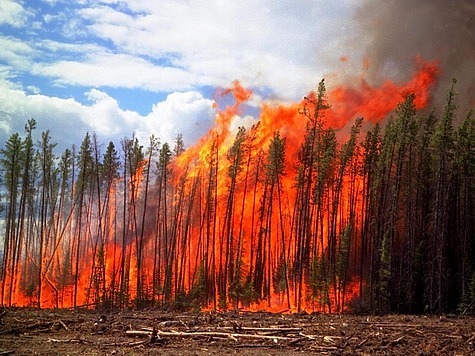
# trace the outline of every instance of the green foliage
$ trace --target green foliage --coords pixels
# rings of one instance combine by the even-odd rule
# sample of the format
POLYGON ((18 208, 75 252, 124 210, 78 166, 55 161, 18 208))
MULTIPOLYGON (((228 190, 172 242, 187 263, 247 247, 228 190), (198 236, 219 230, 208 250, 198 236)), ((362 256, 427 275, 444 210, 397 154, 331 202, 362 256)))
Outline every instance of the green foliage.
POLYGON ((378 308, 380 313, 388 313, 390 310, 391 291, 390 286, 391 276, 391 242, 392 244, 390 233, 385 233, 382 241, 382 245, 380 253, 380 266, 378 272, 379 282, 377 290, 378 292, 378 308))
POLYGON ((338 251, 336 266, 336 270, 335 272, 338 279, 339 288, 341 289, 346 282, 348 269, 349 257, 351 237, 353 233, 353 223, 349 223, 344 229, 341 235, 340 240, 340 245, 338 251))
POLYGON ((325 258, 321 257, 315 256, 312 261, 311 268, 309 276, 307 280, 307 286, 309 287, 309 291, 307 296, 307 300, 312 301, 310 302, 315 303, 320 307, 330 306, 330 300, 329 296, 330 284, 326 271, 325 264, 325 258))
POLYGON ((345 168, 353 157, 355 153, 355 150, 357 146, 357 139, 363 122, 363 118, 358 118, 352 126, 350 132, 350 137, 348 141, 342 146, 339 157, 340 159, 340 167, 345 168))
POLYGON ((206 276, 205 261, 201 261, 198 267, 197 276, 196 280, 191 289, 189 293, 190 298, 192 299, 197 306, 201 307, 205 307, 207 303, 207 285, 208 277, 206 276))
POLYGON ((281 138, 279 131, 275 132, 269 146, 269 150, 267 158, 266 173, 270 184, 277 182, 278 177, 284 174, 285 164, 285 138, 281 138))
POLYGON ((418 114, 413 93, 406 96, 386 125, 364 123, 362 118, 356 119, 345 142, 339 138, 347 132, 326 126, 325 115, 329 107, 324 81, 320 81, 317 92, 305 99, 301 112, 307 118, 304 135, 296 148, 286 152, 288 141, 281 130, 274 132, 266 152, 259 146, 262 131, 258 128, 248 132, 241 126, 226 156, 222 156, 221 136, 216 135, 203 163, 198 159, 176 174, 173 160, 185 151, 182 137, 178 136, 172 149, 166 142, 161 147, 153 135, 146 151, 148 164, 142 147, 136 137, 123 140, 123 168, 114 144, 110 141, 101 160, 95 136, 86 134, 78 153, 68 149, 57 159, 48 131, 43 132, 35 147, 33 133, 37 123, 30 119, 25 126, 25 136, 11 135, 0 152, 2 198, 5 205, 2 266, 0 277, 3 304, 9 304, 7 292, 12 284, 38 300, 42 288, 57 289, 61 299, 79 296, 76 274, 91 276, 90 294, 93 301, 122 308, 132 306, 130 278, 137 278, 135 306, 144 307, 159 301, 167 307, 183 310, 210 306, 249 305, 261 298, 271 299, 272 293, 284 294, 290 307, 300 309, 303 298, 321 310, 340 311, 340 302, 349 300, 347 292, 355 292, 352 283, 360 276, 359 295, 353 302, 372 307, 371 312, 422 311, 426 304, 429 311, 472 313, 475 296, 475 275, 473 271, 475 225, 475 122, 471 111, 463 121, 457 120, 454 85, 450 88, 443 114, 418 114), (114 255, 113 264, 105 259, 105 244, 110 244, 114 255), (293 188, 283 177, 296 174, 293 188), (150 270, 149 261, 153 261, 153 278, 142 273, 150 270), (359 145, 359 131, 367 129, 366 136, 359 145), (195 273, 192 287, 188 284, 190 280, 184 273, 195 273), (147 182, 141 187, 142 173, 146 172, 147 182), (8 274, 15 269, 19 271, 14 278, 8 274), (287 166, 292 159, 296 167, 287 166), (187 174, 194 168, 192 179, 187 174))
POLYGON ((446 159, 446 153, 453 147, 452 143, 453 137, 453 121, 455 116, 455 112, 457 108, 455 101, 456 92, 455 91, 455 85, 456 81, 453 81, 452 85, 447 95, 447 99, 443 114, 441 120, 439 121, 435 131, 434 138, 434 147, 438 150, 438 154, 440 159, 446 159))
POLYGON ((305 101, 303 106, 301 110, 301 113, 308 117, 310 125, 315 127, 323 118, 326 110, 330 108, 327 99, 327 93, 324 78, 318 84, 317 92, 308 97, 305 97, 305 101), (308 108, 310 104, 313 108, 308 108))
POLYGON ((91 178, 94 171, 93 164, 94 160, 93 159, 92 153, 91 136, 87 132, 81 144, 80 149, 77 156, 77 165, 79 168, 79 172, 78 177, 76 183, 77 188, 76 191, 76 196, 81 197, 89 186, 91 178))
POLYGON ((233 144, 229 150, 227 154, 227 158, 230 163, 228 170, 228 176, 232 179, 236 179, 237 175, 242 171, 243 158, 244 154, 244 145, 246 137, 246 129, 243 127, 239 127, 233 144))
POLYGON ((139 142, 137 137, 131 139, 128 143, 127 147, 128 151, 127 151, 129 163, 129 172, 132 176, 136 174, 139 169, 143 166, 144 162, 145 155, 143 150, 143 146, 139 142))
POLYGON ((110 141, 106 149, 106 151, 103 157, 103 161, 101 167, 101 172, 102 180, 109 184, 110 184, 115 180, 119 178, 119 172, 120 164, 118 152, 116 151, 114 143, 110 141))
POLYGON ((62 258, 60 271, 59 278, 59 288, 62 289, 66 288, 67 286, 71 286, 73 283, 72 269, 71 260, 71 251, 68 247, 64 251, 63 257, 62 258))
POLYGON ((456 133, 455 142, 455 158, 458 168, 465 174, 469 175, 475 172, 475 116, 472 109, 468 114, 456 133))
POLYGON ((3 181, 7 188, 8 192, 10 195, 14 193, 16 196, 17 188, 19 181, 22 164, 24 160, 24 156, 22 148, 22 141, 19 134, 17 133, 11 135, 5 144, 5 148, 0 150, 0 154, 2 157, 0 160, 0 164, 3 169, 3 181))
POLYGON ((289 268, 286 265, 287 262, 282 259, 284 258, 281 258, 278 264, 275 272, 273 275, 273 286, 274 292, 278 293, 282 293, 286 291, 287 286, 286 275, 286 270, 289 268))
POLYGON ((475 314, 475 270, 468 282, 467 286, 464 289, 464 293, 462 296, 461 301, 458 305, 458 312, 463 315, 470 314, 475 314))
POLYGON ((168 171, 168 167, 170 163, 172 156, 172 152, 168 143, 166 141, 162 146, 160 150, 159 156, 159 160, 157 164, 158 167, 161 172, 161 174, 163 174, 168 171))
POLYGON ((104 244, 101 244, 98 251, 95 259, 95 263, 93 268, 92 283, 92 287, 93 303, 96 304, 96 307, 100 307, 105 301, 105 292, 104 288, 105 284, 105 267, 106 269, 105 260, 105 255, 104 244))
POLYGON ((185 151, 185 146, 182 134, 178 134, 175 139, 174 143, 173 154, 175 158, 185 151))
POLYGON ((316 154, 316 158, 314 164, 317 173, 313 196, 315 203, 320 204, 326 188, 330 187, 333 183, 334 166, 336 161, 338 143, 334 130, 325 130, 321 136, 321 140, 317 143, 316 154))
POLYGON ((240 259, 238 267, 240 271, 240 277, 233 280, 230 285, 229 290, 229 296, 232 301, 236 303, 240 303, 245 306, 249 306, 252 302, 256 301, 258 296, 255 292, 253 283, 249 278, 245 278, 244 273, 242 266, 242 260, 240 259))

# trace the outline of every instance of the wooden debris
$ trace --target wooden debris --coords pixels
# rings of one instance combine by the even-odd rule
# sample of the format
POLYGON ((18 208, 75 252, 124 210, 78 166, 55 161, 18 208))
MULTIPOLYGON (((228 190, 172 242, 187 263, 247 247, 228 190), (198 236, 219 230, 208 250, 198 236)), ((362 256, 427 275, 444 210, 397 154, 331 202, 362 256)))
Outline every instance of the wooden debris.
POLYGON ((58 339, 48 338, 48 342, 57 343, 76 343, 91 344, 92 342, 88 340, 79 338, 80 339, 75 338, 63 339, 58 339))
POLYGON ((317 338, 317 336, 315 335, 308 335, 301 332, 298 335, 311 340, 316 340, 317 338))
POLYGON ((51 321, 47 322, 39 322, 34 324, 24 325, 23 325, 19 327, 11 328, 6 330, 0 331, 0 334, 20 334, 30 330, 37 330, 42 331, 46 330, 43 328, 49 328, 53 326, 56 322, 57 321, 51 321))
POLYGON ((288 342, 288 344, 289 346, 296 345, 304 341, 307 341, 307 338, 303 337, 298 337, 300 338, 295 338, 295 339, 288 342))
POLYGON ((420 324, 398 324, 390 322, 371 322, 365 321, 367 322, 361 322, 361 324, 369 325, 371 326, 378 327, 382 327, 401 328, 419 328, 424 326, 420 324))
MULTIPOLYGON (((470 317, 445 319, 442 323, 435 317, 427 316, 406 318, 402 316, 372 317, 321 315, 284 316, 260 313, 249 314, 213 313, 186 314, 155 311, 139 313, 135 312, 82 313, 65 311, 57 311, 9 309, 0 319, 0 355, 18 354, 28 354, 27 346, 40 348, 43 354, 60 353, 65 354, 79 351, 89 354, 111 353, 121 350, 132 352, 156 354, 182 351, 185 346, 190 351, 218 354, 234 349, 238 352, 248 349, 252 353, 272 353, 272 349, 284 353, 342 354, 347 353, 382 354, 401 354, 409 350, 417 350, 426 354, 472 354, 475 349, 475 318, 470 317)), ((5 310, 0 308, 0 314, 5 310)))
POLYGON ((152 334, 152 331, 144 330, 127 330, 126 333, 127 335, 132 336, 148 336, 152 334))
MULTIPOLYGON (((252 334, 236 333, 232 333, 215 331, 187 331, 183 332, 179 331, 173 331, 169 332, 161 331, 157 331, 157 335, 161 337, 206 337, 229 338, 237 341, 238 338, 257 339, 279 340, 286 341, 291 341, 296 338, 289 337, 270 335, 252 334)), ((152 331, 140 330, 129 330, 125 332, 127 335, 136 336, 147 336, 152 334, 152 331)))
POLYGON ((363 339, 356 347, 359 348, 363 346, 368 340, 368 338, 363 339))
MULTIPOLYGON (((232 346, 234 347, 232 348, 268 348, 270 344, 266 343, 240 343, 232 346)), ((290 343, 287 345, 291 345, 290 343)), ((206 349, 205 351, 207 351, 206 349)))
POLYGON ((318 346, 312 345, 309 347, 313 350, 320 351, 318 352, 329 351, 336 351, 339 349, 335 346, 318 346))
POLYGON ((404 338, 404 336, 402 336, 394 340, 392 340, 389 344, 389 345, 394 346, 400 343, 401 343, 401 342, 404 338))
POLYGON ((59 318, 59 322, 63 327, 66 331, 69 331, 69 329, 65 323, 60 319, 59 318))
POLYGON ((151 332, 147 331, 138 331, 141 333, 132 333, 133 335, 137 335, 141 336, 145 333, 147 333, 148 339, 134 342, 114 343, 108 343, 104 345, 109 346, 124 346, 131 347, 143 345, 151 345, 157 342, 160 338, 157 334, 157 330, 154 328, 151 332))
POLYGON ((181 320, 169 320, 161 322, 160 322, 159 326, 168 327, 176 325, 181 325, 187 327, 188 327, 186 323, 181 320))
POLYGON ((462 335, 458 334, 457 335, 453 334, 442 334, 442 336, 447 338, 454 339, 463 339, 462 335))
MULTIPOLYGON (((296 333, 300 332, 304 329, 300 327, 242 327, 237 328, 241 331, 245 331, 266 332, 272 332, 291 333, 296 333)), ((222 327, 218 329, 229 330, 235 330, 235 328, 233 327, 222 327)))
POLYGON ((6 350, 8 351, 4 351, 0 352, 0 355, 11 355, 15 354, 15 350, 6 350))
POLYGON ((141 341, 129 342, 120 342, 108 343, 104 344, 104 346, 123 347, 132 347, 144 345, 148 343, 148 340, 139 340, 141 341))
POLYGON ((475 332, 471 337, 467 339, 467 343, 470 343, 474 341, 475 339, 475 332))
POLYGON ((335 344, 335 341, 341 339, 341 337, 337 336, 330 336, 326 335, 323 337, 323 341, 327 343, 334 344, 335 344))

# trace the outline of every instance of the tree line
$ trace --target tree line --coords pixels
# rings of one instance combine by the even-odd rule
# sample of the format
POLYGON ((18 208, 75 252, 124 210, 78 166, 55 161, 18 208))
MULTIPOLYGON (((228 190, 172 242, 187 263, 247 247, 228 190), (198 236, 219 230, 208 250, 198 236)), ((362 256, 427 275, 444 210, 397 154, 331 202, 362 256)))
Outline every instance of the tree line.
POLYGON ((249 307, 272 310, 341 312, 347 310, 374 312, 473 312, 475 301, 475 123, 472 110, 462 118, 457 117, 455 82, 448 92, 445 106, 440 114, 430 110, 416 111, 414 94, 408 94, 385 123, 371 125, 357 117, 346 135, 327 125, 325 115, 330 108, 323 80, 315 93, 303 101, 299 111, 305 130, 299 142, 292 142, 277 128, 265 139, 260 122, 249 128, 240 127, 234 137, 222 137, 216 131, 192 158, 179 134, 171 146, 152 136, 144 147, 135 136, 121 139, 120 146, 99 143, 96 135, 87 133, 79 147, 73 146, 58 155, 48 129, 35 141, 36 120, 28 120, 23 134, 13 133, 0 151, 2 187, 3 253, 0 269, 0 304, 45 307, 91 307, 115 309, 144 306, 223 309, 249 307))

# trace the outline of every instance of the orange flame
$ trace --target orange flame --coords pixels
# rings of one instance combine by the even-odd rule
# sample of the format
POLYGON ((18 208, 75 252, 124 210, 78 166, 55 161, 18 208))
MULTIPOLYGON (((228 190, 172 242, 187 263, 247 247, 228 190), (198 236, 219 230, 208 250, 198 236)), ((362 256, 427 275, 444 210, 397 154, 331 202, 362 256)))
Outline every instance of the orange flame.
MULTIPOLYGON (((143 247, 141 272, 138 266, 137 221, 144 208, 138 205, 134 222, 121 231, 116 219, 123 218, 121 210, 125 203, 130 210, 129 202, 121 202, 115 186, 111 188, 108 215, 104 217, 101 212, 89 213, 89 224, 99 224, 92 219, 100 219, 107 227, 104 231, 104 271, 90 272, 100 251, 91 227, 81 253, 78 295, 78 305, 91 302, 91 275, 111 295, 120 288, 119 283, 129 283, 125 298, 134 299, 138 294, 133 281, 140 278, 146 296, 157 300, 167 293, 164 281, 168 279, 172 294, 194 292, 193 288, 200 284, 200 275, 207 273, 206 290, 212 297, 204 303, 210 308, 225 307, 233 304, 233 296, 228 292, 224 301, 217 301, 219 290, 235 288, 233 293, 244 293, 245 287, 230 286, 226 273, 245 276, 255 273, 256 260, 260 258, 265 271, 263 279, 269 278, 271 272, 284 268, 281 280, 285 280, 285 289, 270 288, 267 298, 250 302, 241 295, 241 300, 233 306, 252 310, 285 311, 328 311, 329 307, 315 299, 307 298, 308 292, 304 282, 299 290, 296 285, 290 286, 287 261, 294 260, 299 251, 292 236, 292 216, 295 202, 296 160, 306 131, 307 119, 299 112, 305 101, 286 105, 262 104, 259 119, 252 128, 248 128, 240 163, 243 168, 234 173, 240 178, 233 183, 229 168, 233 157, 228 156, 237 134, 231 130, 233 122, 253 94, 236 80, 230 88, 218 92, 216 100, 231 95, 236 101, 222 109, 214 105, 217 112, 214 126, 195 144, 186 150, 172 162, 171 184, 161 190, 169 206, 160 206, 154 218, 148 217, 143 247), (266 165, 265 154, 277 131, 285 139, 286 147, 284 169, 276 188, 264 180, 266 165), (275 194, 267 207, 261 204, 270 194, 275 194), (257 237, 263 233, 265 246, 260 246, 257 237), (152 290, 152 286, 159 286, 160 291, 152 290), (282 255, 286 260, 282 265, 282 255)), ((331 107, 324 113, 323 120, 328 128, 343 128, 360 116, 374 123, 384 119, 408 93, 416 93, 416 108, 423 108, 429 103, 431 90, 438 72, 438 64, 419 60, 419 68, 411 80, 401 86, 387 80, 378 86, 372 86, 362 79, 358 87, 336 86, 327 93, 331 107)), ((73 302, 71 282, 60 281, 71 261, 66 248, 73 245, 75 235, 71 233, 58 250, 49 247, 46 252, 54 265, 46 271, 43 284, 41 307, 71 307, 73 302)), ((332 311, 343 311, 345 302, 358 295, 359 281, 351 275, 344 286, 336 278, 324 297, 331 299, 332 311)), ((34 297, 26 294, 21 278, 15 278, 16 284, 1 292, 6 296, 13 287, 14 305, 30 305, 34 297)), ((143 195, 143 176, 147 161, 143 161, 129 181, 128 187, 134 185, 134 199, 137 203, 143 195)), ((345 179, 342 197, 351 196, 350 191, 360 189, 358 180, 353 187, 345 179)), ((347 210, 350 202, 342 198, 341 211, 347 210)), ((343 226, 346 221, 344 217, 337 217, 343 226)), ((158 188, 154 188, 153 197, 157 197, 158 188)), ((316 250, 323 251, 325 247, 320 245, 316 250)), ((158 207, 159 202, 155 201, 151 205, 158 207)), ((326 218, 332 212, 325 210, 326 218)), ((264 280, 269 287, 273 282, 264 280)), ((362 218, 356 215, 355 222, 362 218)))

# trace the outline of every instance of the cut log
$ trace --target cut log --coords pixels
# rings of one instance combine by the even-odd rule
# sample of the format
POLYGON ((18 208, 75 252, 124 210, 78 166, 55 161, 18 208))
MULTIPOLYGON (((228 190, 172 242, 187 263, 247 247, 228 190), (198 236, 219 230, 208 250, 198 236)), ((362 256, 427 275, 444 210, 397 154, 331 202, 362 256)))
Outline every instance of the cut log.
MULTIPOLYGON (((198 337, 207 337, 230 338, 236 340, 240 338, 255 339, 279 340, 286 341, 291 341, 295 339, 291 337, 268 335, 253 334, 233 333, 221 332, 217 331, 187 332, 172 331, 168 332, 162 331, 157 331, 157 335, 161 337, 191 337, 189 338, 198 337)), ((125 334, 132 336, 148 336, 152 335, 152 331, 138 330, 128 330, 125 334)))
POLYGON ((88 340, 84 339, 68 338, 70 339, 58 339, 48 338, 48 342, 57 343, 78 343, 91 344, 92 342, 88 340))

